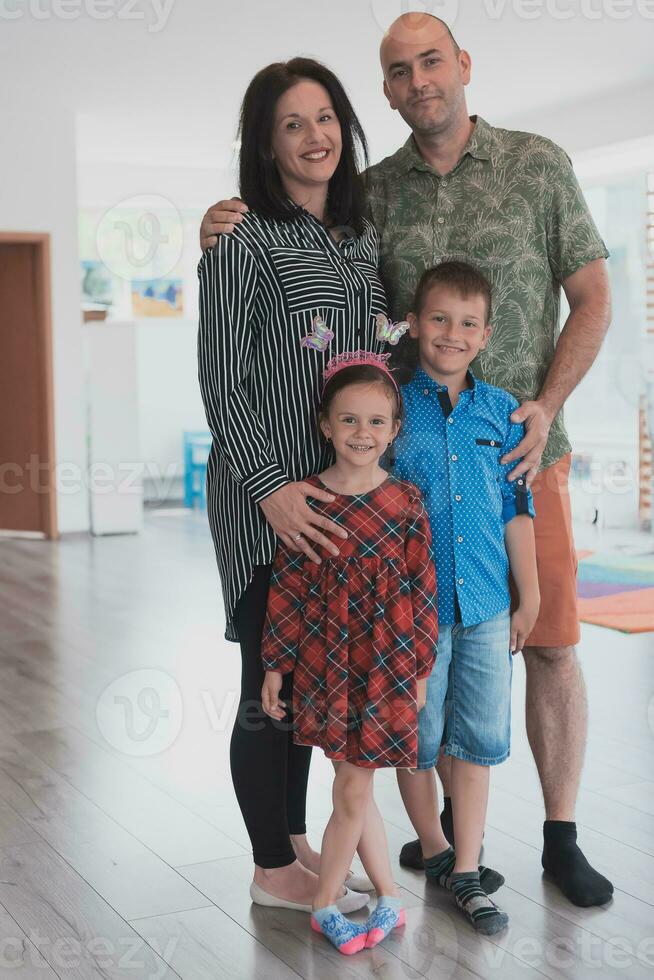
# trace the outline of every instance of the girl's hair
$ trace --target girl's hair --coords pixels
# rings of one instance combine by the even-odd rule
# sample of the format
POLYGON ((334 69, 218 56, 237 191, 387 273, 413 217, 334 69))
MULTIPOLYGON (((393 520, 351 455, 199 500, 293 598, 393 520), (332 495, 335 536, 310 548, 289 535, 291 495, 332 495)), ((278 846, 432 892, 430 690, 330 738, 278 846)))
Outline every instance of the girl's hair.
POLYGON ((241 143, 239 163, 239 180, 241 196, 251 209, 264 216, 279 220, 292 220, 301 209, 291 201, 285 191, 272 154, 272 135, 277 102, 283 94, 302 80, 312 80, 326 88, 341 128, 342 150, 338 165, 329 183, 327 213, 333 225, 352 227, 358 235, 363 232, 364 196, 359 164, 368 165, 368 147, 362 127, 340 81, 327 67, 312 59, 298 57, 286 62, 273 63, 259 71, 249 84, 241 106, 239 132, 241 143))
POLYGON ((404 417, 404 409, 403 400, 400 392, 386 371, 373 365, 353 365, 341 369, 329 379, 323 391, 318 416, 319 422, 327 418, 331 404, 337 393, 349 385, 367 383, 377 383, 383 386, 387 394, 391 397, 393 404, 393 420, 399 420, 402 424, 404 417))

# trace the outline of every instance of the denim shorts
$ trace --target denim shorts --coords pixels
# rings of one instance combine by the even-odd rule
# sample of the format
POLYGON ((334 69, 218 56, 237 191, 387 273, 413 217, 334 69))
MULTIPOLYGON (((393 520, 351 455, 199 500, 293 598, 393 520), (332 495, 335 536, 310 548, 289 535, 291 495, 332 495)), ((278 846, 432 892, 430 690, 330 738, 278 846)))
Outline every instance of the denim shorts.
POLYGON ((513 657, 510 651, 510 614, 508 609, 488 620, 466 628, 460 623, 453 625, 439 625, 438 650, 433 670, 427 682, 426 703, 418 716, 418 769, 430 769, 436 764, 442 742, 444 754, 485 766, 500 764, 510 755, 510 738, 511 688, 513 657))

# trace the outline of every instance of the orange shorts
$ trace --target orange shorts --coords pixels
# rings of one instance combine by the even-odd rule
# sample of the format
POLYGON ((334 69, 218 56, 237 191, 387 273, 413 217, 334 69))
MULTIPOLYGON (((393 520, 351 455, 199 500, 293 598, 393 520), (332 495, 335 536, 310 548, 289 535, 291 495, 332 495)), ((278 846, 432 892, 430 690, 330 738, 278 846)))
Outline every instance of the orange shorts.
MULTIPOLYGON (((539 615, 534 628, 524 646, 560 647, 571 646, 579 642, 580 635, 577 602, 577 559, 573 536, 568 482, 571 460, 571 453, 539 472, 532 485, 535 512, 534 527, 539 585, 541 600, 539 615)), ((512 578, 510 584, 513 609, 516 602, 516 591, 512 578)))

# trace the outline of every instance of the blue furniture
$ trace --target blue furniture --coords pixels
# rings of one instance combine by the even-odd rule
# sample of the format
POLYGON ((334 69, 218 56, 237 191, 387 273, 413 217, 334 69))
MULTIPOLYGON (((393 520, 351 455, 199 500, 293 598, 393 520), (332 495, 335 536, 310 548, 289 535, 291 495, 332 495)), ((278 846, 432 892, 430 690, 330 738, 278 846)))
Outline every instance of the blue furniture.
POLYGON ((183 431, 184 472, 184 506, 193 508, 197 500, 201 508, 206 508, 206 474, 208 457, 212 442, 211 434, 207 431, 183 431))

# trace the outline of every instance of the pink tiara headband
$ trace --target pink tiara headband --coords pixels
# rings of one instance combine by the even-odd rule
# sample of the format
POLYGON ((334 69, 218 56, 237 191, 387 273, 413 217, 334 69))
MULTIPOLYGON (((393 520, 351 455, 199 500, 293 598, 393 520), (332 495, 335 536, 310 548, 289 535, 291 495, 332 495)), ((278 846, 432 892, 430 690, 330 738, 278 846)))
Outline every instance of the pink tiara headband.
POLYGON ((353 366, 368 365, 376 367, 385 373, 391 380, 399 394, 399 388, 396 381, 386 363, 392 355, 390 353, 378 354, 368 351, 358 350, 343 353, 335 356, 328 363, 323 374, 323 391, 329 380, 342 369, 353 366))

